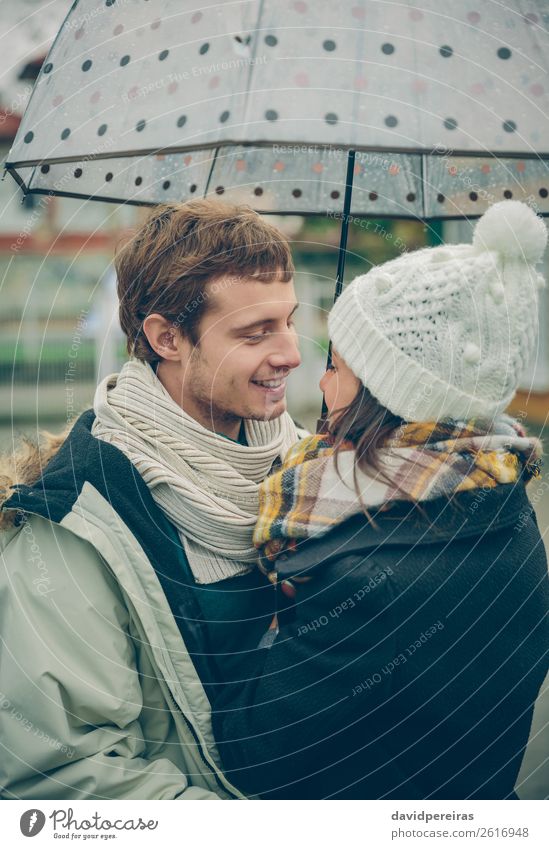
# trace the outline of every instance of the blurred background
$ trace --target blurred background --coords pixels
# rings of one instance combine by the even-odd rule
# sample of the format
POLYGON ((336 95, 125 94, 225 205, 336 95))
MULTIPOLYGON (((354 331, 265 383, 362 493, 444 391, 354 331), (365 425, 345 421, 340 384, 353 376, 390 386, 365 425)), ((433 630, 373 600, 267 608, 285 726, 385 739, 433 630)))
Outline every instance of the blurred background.
MULTIPOLYGON (((35 438, 40 430, 60 431, 91 404, 95 386, 99 378, 118 370, 125 357, 125 344, 118 325, 116 291, 112 260, 117 245, 148 213, 140 208, 58 197, 31 195, 25 200, 9 175, 0 184, 0 452, 10 451, 22 434, 35 438)), ((291 240, 296 267, 296 289, 301 306, 296 318, 304 363, 289 385, 289 408, 296 419, 313 430, 320 411, 321 396, 317 386, 324 369, 327 345, 326 316, 333 299, 340 221, 329 217, 270 216, 291 240)), ((5 161, 46 52, 70 5, 67 0, 40 3, 29 0, 2 0, 3 29, 0 54, 0 154, 5 161)), ((403 252, 430 245, 471 241, 471 221, 434 222, 428 225, 410 220, 365 219, 353 222, 349 236, 346 280, 403 252)), ((549 297, 546 289, 542 294, 539 346, 511 409, 524 419, 528 428, 544 438, 549 408, 549 297)), ((549 798, 549 680, 538 701, 531 739, 517 789, 521 798, 549 798)), ((544 536, 549 528, 549 494, 533 480, 530 492, 544 536)))

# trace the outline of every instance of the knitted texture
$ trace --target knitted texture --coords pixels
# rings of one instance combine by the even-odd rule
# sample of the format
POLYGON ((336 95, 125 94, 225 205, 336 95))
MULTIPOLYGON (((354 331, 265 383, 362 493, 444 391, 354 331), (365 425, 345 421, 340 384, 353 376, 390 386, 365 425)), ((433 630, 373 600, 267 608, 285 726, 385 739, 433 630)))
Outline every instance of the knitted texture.
POLYGON ((450 245, 419 250, 396 258, 354 279, 333 307, 328 323, 331 342, 350 368, 381 404, 407 421, 438 420, 448 418, 463 420, 474 417, 492 418, 507 407, 533 354, 538 328, 538 289, 545 283, 534 267, 543 254, 547 239, 546 226, 525 203, 506 201, 493 205, 477 224, 472 245, 450 245))
POLYGON ((264 568, 283 551, 295 549, 302 540, 326 534, 336 525, 366 510, 375 510, 394 501, 409 500, 417 503, 453 495, 458 492, 480 488, 485 492, 501 484, 515 483, 521 478, 526 481, 538 474, 542 448, 539 439, 527 437, 521 425, 505 414, 490 423, 476 422, 413 423, 397 429, 394 436, 379 452, 382 473, 358 469, 354 445, 345 442, 341 445, 337 464, 335 458, 335 436, 323 434, 308 437, 291 448, 280 470, 266 479, 260 486, 260 511, 254 534, 254 543, 260 551, 264 568))
POLYGON ((291 418, 287 413, 271 421, 244 420, 247 445, 241 445, 203 427, 176 404, 148 364, 133 360, 124 364, 120 374, 107 377, 98 386, 94 401, 95 420, 92 429, 93 436, 114 445, 124 453, 141 474, 155 501, 178 529, 197 583, 212 583, 247 572, 257 560, 252 538, 259 507, 259 485, 278 458, 282 458, 300 436, 291 418))

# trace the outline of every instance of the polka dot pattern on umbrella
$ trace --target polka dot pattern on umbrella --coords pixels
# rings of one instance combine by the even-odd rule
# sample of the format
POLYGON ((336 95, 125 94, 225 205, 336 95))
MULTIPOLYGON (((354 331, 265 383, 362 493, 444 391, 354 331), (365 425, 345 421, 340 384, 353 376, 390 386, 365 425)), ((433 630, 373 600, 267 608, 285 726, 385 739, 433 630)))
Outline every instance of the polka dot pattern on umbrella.
POLYGON ((452 214, 452 204, 476 216, 492 198, 534 196, 542 208, 548 204, 543 155, 549 146, 549 41, 536 0, 519 15, 487 13, 481 4, 449 0, 441 16, 439 0, 412 0, 399 15, 389 14, 392 5, 355 2, 341 6, 298 0, 263 0, 261 18, 254 17, 253 4, 235 4, 230 25, 216 7, 197 8, 190 0, 132 0, 130 16, 127 4, 113 0, 87 0, 87 21, 73 9, 37 80, 38 93, 31 102, 10 156, 23 178, 45 192, 57 183, 69 192, 130 200, 135 192, 142 203, 210 194, 237 195, 260 209, 299 212, 341 208, 346 152, 351 145, 358 149, 353 202, 378 215, 452 214), (512 153, 508 174, 485 151, 503 160, 512 153), (461 163, 461 153, 471 157, 466 166, 461 163))

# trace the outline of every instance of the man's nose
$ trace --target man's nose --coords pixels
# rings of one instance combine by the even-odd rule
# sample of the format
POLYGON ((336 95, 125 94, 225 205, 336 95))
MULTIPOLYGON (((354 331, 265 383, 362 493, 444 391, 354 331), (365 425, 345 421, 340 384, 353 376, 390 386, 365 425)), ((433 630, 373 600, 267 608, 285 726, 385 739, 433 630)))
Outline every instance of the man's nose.
POLYGON ((298 338, 296 332, 292 329, 287 330, 289 331, 275 334, 276 344, 269 358, 270 363, 273 368, 282 368, 293 369, 299 366, 301 362, 301 357, 298 344, 298 338))

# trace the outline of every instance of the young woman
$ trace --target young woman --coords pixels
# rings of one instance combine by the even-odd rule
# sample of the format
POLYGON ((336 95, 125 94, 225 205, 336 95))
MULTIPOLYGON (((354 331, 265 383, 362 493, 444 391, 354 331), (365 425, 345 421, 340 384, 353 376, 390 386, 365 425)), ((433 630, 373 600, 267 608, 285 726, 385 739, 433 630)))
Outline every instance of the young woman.
POLYGON ((226 686, 215 704, 214 727, 224 765, 233 783, 248 793, 271 798, 362 798, 421 799, 516 798, 514 788, 530 729, 533 706, 547 670, 549 581, 543 545, 524 485, 539 474, 540 444, 503 412, 513 397, 522 371, 534 349, 537 323, 537 288, 543 281, 534 269, 546 245, 546 226, 526 205, 511 201, 494 205, 477 224, 472 245, 446 246, 406 254, 352 281, 328 318, 334 363, 320 382, 329 410, 329 432, 302 440, 290 452, 282 468, 261 486, 261 510, 254 537, 263 567, 276 576, 281 597, 293 596, 293 607, 280 611, 277 637, 226 686))

